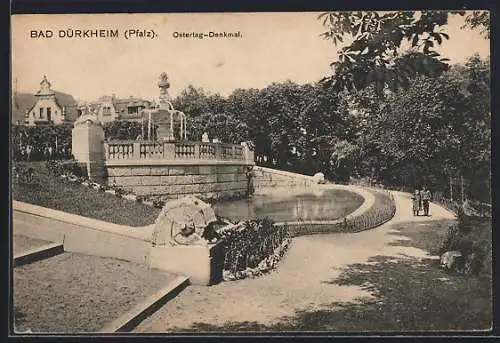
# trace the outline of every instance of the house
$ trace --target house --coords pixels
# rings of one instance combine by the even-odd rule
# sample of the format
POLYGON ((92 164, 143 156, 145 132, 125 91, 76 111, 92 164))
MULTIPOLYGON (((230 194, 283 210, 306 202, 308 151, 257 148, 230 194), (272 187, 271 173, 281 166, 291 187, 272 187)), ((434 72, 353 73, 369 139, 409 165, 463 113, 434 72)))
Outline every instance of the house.
POLYGON ((150 108, 151 102, 143 99, 130 96, 128 99, 114 99, 115 112, 116 110, 119 120, 136 121, 141 120, 142 116, 142 111, 147 108, 150 108))
POLYGON ((143 99, 130 96, 129 98, 121 99, 117 98, 114 94, 111 96, 102 96, 97 100, 89 103, 83 102, 78 104, 77 108, 78 116, 89 113, 91 113, 97 117, 101 123, 111 122, 116 120, 139 121, 142 117, 142 111, 151 106, 151 102, 143 99))
POLYGON ((52 90, 51 85, 45 75, 40 83, 40 89, 34 95, 30 94, 15 94, 13 100, 13 122, 21 125, 21 117, 23 123, 27 125, 54 124, 61 124, 69 122, 73 122, 76 118, 76 110, 74 98, 70 95, 52 90))

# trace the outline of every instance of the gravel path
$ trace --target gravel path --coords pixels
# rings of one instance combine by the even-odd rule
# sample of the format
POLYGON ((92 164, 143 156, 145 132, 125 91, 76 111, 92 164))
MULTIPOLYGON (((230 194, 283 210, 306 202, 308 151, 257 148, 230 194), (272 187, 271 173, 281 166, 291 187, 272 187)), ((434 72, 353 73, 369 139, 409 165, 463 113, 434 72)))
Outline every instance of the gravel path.
POLYGON ((13 295, 16 330, 22 332, 29 329, 35 333, 77 333, 98 331, 107 323, 117 318, 175 278, 175 275, 149 269, 144 265, 108 258, 103 258, 73 253, 65 253, 41 261, 15 268, 13 272, 13 295))
POLYGON ((40 247, 47 244, 50 244, 51 242, 44 240, 36 239, 25 236, 24 235, 14 234, 13 237, 13 251, 14 255, 36 248, 40 247))
POLYGON ((328 307, 333 301, 352 302, 371 295, 357 286, 341 286, 328 283, 337 277, 346 265, 366 262, 370 257, 379 255, 403 257, 407 256, 428 257, 425 251, 411 247, 391 246, 391 243, 406 238, 399 231, 391 229, 392 224, 400 222, 437 220, 455 218, 449 211, 431 203, 430 211, 431 217, 412 217, 410 195, 393 191, 397 208, 395 217, 390 221, 375 229, 353 234, 336 234, 305 236, 294 238, 289 250, 277 270, 260 278, 221 283, 212 287, 190 286, 170 302, 138 326, 135 331, 140 332, 179 332, 189 328, 196 323, 203 323, 219 326, 233 322, 255 322, 266 325, 272 325, 299 311, 318 310, 328 307))

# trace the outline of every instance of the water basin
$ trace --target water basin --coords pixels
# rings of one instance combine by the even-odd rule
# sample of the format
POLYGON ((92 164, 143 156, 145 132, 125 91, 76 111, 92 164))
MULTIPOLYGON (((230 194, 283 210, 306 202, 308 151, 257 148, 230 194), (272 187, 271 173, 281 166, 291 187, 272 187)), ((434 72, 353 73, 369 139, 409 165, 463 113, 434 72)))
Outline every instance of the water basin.
POLYGON ((344 190, 329 189, 293 191, 284 188, 282 189, 275 189, 264 195, 254 195, 252 198, 232 201, 219 202, 214 205, 214 210, 217 215, 228 218, 232 220, 239 220, 263 218, 267 217, 277 222, 332 220, 342 218, 356 210, 364 202, 364 198, 356 193, 344 190))

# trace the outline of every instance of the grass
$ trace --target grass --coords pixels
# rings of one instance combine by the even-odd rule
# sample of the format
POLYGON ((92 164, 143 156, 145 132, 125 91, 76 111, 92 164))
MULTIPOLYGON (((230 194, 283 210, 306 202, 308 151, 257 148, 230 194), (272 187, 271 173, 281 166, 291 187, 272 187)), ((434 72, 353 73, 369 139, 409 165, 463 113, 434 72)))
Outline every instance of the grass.
MULTIPOLYGON (((195 323, 186 331, 201 332, 280 331, 390 332, 462 331, 487 330, 492 329, 492 284, 491 277, 466 277, 459 275, 446 273, 439 268, 439 261, 434 259, 420 259, 409 257, 374 256, 366 263, 353 264, 346 267, 338 277, 325 284, 354 285, 369 291, 374 297, 361 299, 357 302, 333 302, 327 310, 301 311, 281 319, 277 324, 266 326, 256 322, 229 322, 221 327, 206 323, 195 323)), ((437 250, 446 236, 450 221, 422 223, 403 223, 393 227, 411 240, 396 242, 395 245, 403 245, 433 251, 437 250)))
POLYGON ((159 209, 139 203, 135 203, 125 199, 119 198, 113 195, 95 190, 84 186, 55 176, 49 173, 45 166, 45 162, 33 162, 29 165, 34 168, 34 181, 30 184, 13 183, 12 199, 15 200, 53 209, 67 212, 117 224, 136 227, 149 225, 154 223, 161 209, 159 209))
POLYGON ((66 253, 19 267, 13 269, 13 289, 14 321, 16 329, 21 332, 31 329, 33 333, 62 333, 95 332, 100 330, 103 326, 117 318, 165 285, 176 276, 171 274, 153 270, 144 265, 110 258, 105 258, 73 253, 66 253))
POLYGON ((398 231, 398 235, 401 234, 411 239, 409 240, 399 240, 391 245, 415 247, 427 251, 433 255, 438 255, 442 243, 446 240, 448 232, 448 227, 456 223, 456 220, 441 220, 439 221, 432 221, 432 223, 413 223, 395 224, 392 228, 398 231))

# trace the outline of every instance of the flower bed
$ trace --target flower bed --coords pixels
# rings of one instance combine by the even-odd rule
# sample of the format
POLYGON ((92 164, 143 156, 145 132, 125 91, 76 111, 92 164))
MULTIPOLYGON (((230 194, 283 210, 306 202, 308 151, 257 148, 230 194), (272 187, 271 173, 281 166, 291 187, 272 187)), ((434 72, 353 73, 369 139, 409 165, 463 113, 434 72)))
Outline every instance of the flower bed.
POLYGON ((287 226, 277 226, 269 219, 254 220, 241 222, 219 233, 226 243, 223 277, 225 281, 241 279, 259 276, 271 270, 275 267, 286 251, 290 242, 290 238, 287 226))

